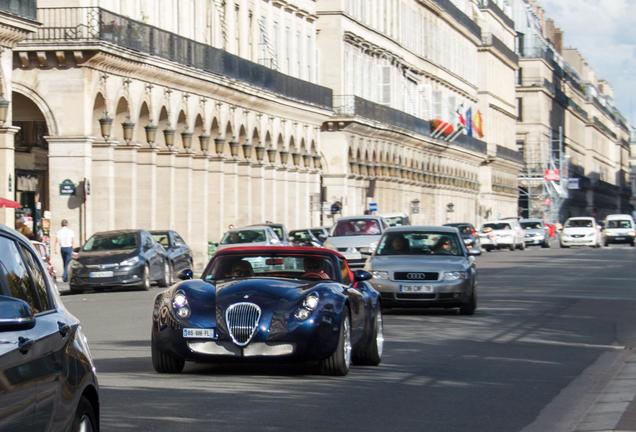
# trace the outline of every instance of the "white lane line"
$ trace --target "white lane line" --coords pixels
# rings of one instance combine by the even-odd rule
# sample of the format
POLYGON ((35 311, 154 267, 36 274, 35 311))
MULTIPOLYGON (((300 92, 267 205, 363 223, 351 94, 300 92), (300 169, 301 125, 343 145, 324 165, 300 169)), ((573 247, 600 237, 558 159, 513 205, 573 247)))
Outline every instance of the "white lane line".
POLYGON ((516 342, 526 343, 530 343, 551 345, 573 347, 584 348, 597 349, 614 350, 618 351, 627 349, 626 347, 621 345, 614 345, 592 344, 571 342, 559 341, 554 341, 541 339, 527 338, 521 338, 516 342))

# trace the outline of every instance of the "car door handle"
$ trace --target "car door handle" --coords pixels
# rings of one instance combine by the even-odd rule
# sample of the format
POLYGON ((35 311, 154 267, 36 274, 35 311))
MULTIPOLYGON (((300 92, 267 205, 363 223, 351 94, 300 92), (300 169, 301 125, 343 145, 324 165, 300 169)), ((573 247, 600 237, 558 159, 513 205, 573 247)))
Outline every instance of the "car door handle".
POLYGON ((18 348, 21 353, 24 354, 28 353, 28 352, 34 344, 34 342, 32 339, 21 337, 19 337, 18 342, 18 348))
POLYGON ((59 321, 58 322, 58 330, 62 337, 66 337, 70 329, 70 327, 67 323, 59 321))

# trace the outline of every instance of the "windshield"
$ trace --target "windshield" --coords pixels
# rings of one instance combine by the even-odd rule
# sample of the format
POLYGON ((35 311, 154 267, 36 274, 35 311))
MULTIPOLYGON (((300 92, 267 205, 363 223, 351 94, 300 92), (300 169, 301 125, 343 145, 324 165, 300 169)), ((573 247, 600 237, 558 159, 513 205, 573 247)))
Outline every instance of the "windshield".
POLYGON ((532 229, 542 229, 543 227, 541 222, 536 221, 534 222, 520 222, 521 227, 527 230, 532 229))
POLYGON ((568 220, 565 225, 565 228, 589 228, 593 227, 593 221, 589 219, 577 219, 573 220, 568 220))
POLYGON ((319 229, 314 229, 310 230, 312 234, 318 238, 322 237, 320 236, 325 236, 327 235, 323 230, 319 229))
POLYGON ((472 234, 473 232, 473 228, 471 225, 467 224, 446 224, 445 226, 453 227, 457 228, 460 233, 463 234, 472 234))
POLYGON ((393 217, 385 217, 385 221, 387 222, 389 226, 393 227, 398 226, 408 225, 408 218, 407 218, 403 216, 395 216, 393 217))
POLYGON ((226 233, 222 239, 220 244, 224 245, 229 244, 253 243, 258 242, 266 242, 267 237, 265 231, 261 229, 262 230, 251 230, 231 231, 226 233))
POLYGON ((313 238, 308 231, 303 230, 301 231, 291 231, 289 235, 295 241, 313 241, 313 238))
POLYGON ((105 251, 127 249, 133 249, 137 248, 138 242, 136 233, 115 233, 111 234, 97 234, 92 236, 81 249, 86 252, 105 251))
POLYGON ((484 232, 489 232, 495 230, 510 230, 511 228, 509 224, 507 223, 486 223, 488 224, 484 224, 481 231, 484 232))
POLYGON ((338 221, 333 230, 332 236, 336 237, 347 236, 381 235, 381 230, 378 221, 374 219, 350 219, 348 220, 338 221))
POLYGON ((631 229, 632 227, 632 222, 629 220, 611 220, 607 222, 607 224, 606 228, 614 228, 631 229))
POLYGON ((203 274, 201 279, 209 281, 216 280, 239 279, 254 277, 270 277, 313 280, 335 280, 336 273, 331 258, 327 256, 315 255, 294 255, 258 254, 256 255, 221 255, 214 259, 203 274))
POLYGON ((169 248, 169 237, 167 232, 160 232, 158 233, 156 232, 151 234, 154 240, 165 248, 169 248))
POLYGON ((464 253, 457 235, 444 233, 418 231, 416 232, 409 232, 391 233, 384 236, 381 240, 376 252, 376 256, 397 255, 443 255, 462 256, 464 253))

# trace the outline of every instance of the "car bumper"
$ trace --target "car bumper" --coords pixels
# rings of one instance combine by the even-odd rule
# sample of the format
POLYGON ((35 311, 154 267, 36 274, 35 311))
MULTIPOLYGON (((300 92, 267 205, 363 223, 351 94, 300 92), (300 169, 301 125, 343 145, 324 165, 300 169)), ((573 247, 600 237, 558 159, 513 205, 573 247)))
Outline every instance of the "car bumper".
POLYGON ((635 237, 627 235, 623 236, 607 236, 603 239, 607 243, 634 243, 635 239, 635 237))
POLYGON ((423 281, 415 285, 426 285, 432 287, 432 292, 428 293, 407 293, 401 292, 401 285, 414 285, 405 281, 400 281, 380 280, 374 279, 370 282, 376 290, 380 292, 382 305, 392 307, 457 307, 469 301, 471 296, 473 283, 471 279, 466 279, 455 281, 423 281))
POLYGON ((562 237, 560 241, 562 245, 567 246, 594 246, 598 244, 597 239, 593 238, 564 238, 562 237))
POLYGON ((92 288, 99 287, 141 286, 144 282, 144 266, 140 265, 128 268, 113 270, 113 275, 106 277, 94 277, 96 270, 82 268, 78 270, 74 268, 71 272, 70 285, 78 287, 92 288))
POLYGON ((525 240, 526 245, 541 245, 548 241, 546 239, 542 237, 526 237, 525 240))

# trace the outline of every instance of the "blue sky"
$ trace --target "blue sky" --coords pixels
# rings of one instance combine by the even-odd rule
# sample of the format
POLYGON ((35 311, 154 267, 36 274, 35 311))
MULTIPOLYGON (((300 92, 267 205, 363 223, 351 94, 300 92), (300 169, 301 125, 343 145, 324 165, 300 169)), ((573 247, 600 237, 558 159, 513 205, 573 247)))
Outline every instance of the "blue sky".
POLYGON ((636 0, 540 0, 548 14, 565 33, 564 46, 578 48, 596 72, 598 77, 609 81, 615 92, 616 104, 631 125, 636 127, 636 0))

